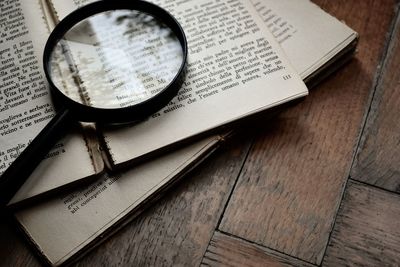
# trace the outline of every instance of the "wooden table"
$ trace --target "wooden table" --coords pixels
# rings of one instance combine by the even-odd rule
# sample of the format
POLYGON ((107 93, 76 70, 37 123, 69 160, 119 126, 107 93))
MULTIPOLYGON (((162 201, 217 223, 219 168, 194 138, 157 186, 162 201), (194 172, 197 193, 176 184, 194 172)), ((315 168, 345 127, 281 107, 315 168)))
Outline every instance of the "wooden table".
MULTIPOLYGON (((270 266, 290 265, 299 266, 335 266, 350 265, 369 266, 400 265, 400 37, 399 2, 394 0, 335 0, 316 0, 315 2, 359 32, 361 37, 356 56, 351 62, 317 86, 305 100, 288 109, 272 120, 252 124, 188 176, 155 205, 138 218, 91 252, 76 264, 80 266, 152 265, 157 266, 270 266)), ((34 266, 40 263, 23 239, 8 224, 0 225, 0 266, 34 266)))

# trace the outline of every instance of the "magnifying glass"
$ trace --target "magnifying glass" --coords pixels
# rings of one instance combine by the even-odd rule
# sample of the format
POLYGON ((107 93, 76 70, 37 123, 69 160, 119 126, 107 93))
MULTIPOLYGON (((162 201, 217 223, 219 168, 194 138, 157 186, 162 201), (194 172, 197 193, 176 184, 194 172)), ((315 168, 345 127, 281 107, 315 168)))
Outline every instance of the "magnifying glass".
POLYGON ((173 16, 162 8, 147 2, 138 0, 133 1, 115 0, 94 2, 78 9, 67 16, 58 24, 50 35, 45 47, 43 59, 45 75, 49 83, 54 103, 58 113, 1 176, 0 185, 0 202, 5 206, 46 154, 76 121, 105 124, 126 123, 143 119, 168 104, 177 93, 184 80, 187 54, 187 41, 182 28, 173 16))

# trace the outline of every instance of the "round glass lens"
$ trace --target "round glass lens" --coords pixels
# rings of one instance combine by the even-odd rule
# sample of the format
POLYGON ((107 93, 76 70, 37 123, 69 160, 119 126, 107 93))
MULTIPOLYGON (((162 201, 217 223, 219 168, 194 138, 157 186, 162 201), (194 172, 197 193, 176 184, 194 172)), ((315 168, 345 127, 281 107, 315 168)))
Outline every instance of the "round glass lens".
POLYGON ((83 20, 70 29, 56 45, 51 53, 50 60, 50 72, 51 79, 55 86, 64 94, 75 101, 88 106, 99 108, 125 108, 143 102, 153 97, 169 85, 178 73, 183 62, 183 53, 181 44, 172 30, 154 17, 138 11, 121 9, 99 13, 83 20))

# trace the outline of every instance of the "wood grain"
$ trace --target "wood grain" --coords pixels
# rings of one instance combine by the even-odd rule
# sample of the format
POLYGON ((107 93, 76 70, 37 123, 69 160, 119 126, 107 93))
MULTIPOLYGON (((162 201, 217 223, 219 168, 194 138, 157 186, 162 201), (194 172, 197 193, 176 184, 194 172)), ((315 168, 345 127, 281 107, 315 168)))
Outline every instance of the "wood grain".
POLYGON ((321 0, 316 2, 360 33, 361 38, 356 59, 336 73, 315 90, 300 104, 284 113, 261 131, 247 160, 228 206, 219 227, 221 231, 225 232, 315 264, 321 263, 335 216, 342 196, 342 192, 350 170, 351 163, 363 122, 365 112, 370 101, 370 95, 375 83, 374 77, 379 73, 379 63, 385 49, 386 35, 394 15, 395 2, 390 0, 382 1, 333 1, 321 0))
POLYGON ((349 182, 344 198, 324 260, 323 266, 400 266, 400 196, 383 190, 352 182, 349 182))
POLYGON ((217 231, 211 240, 202 262, 202 266, 232 266, 255 267, 260 266, 281 267, 285 266, 310 267, 315 265, 309 264, 282 254, 276 252, 250 243, 227 235, 217 231))
POLYGON ((376 91, 374 97, 358 151, 351 173, 352 178, 396 192, 400 192, 400 121, 399 117, 400 111, 400 17, 398 17, 395 29, 393 33, 392 41, 388 49, 387 59, 383 67, 384 72, 376 91))
POLYGON ((216 227, 226 202, 241 168, 250 144, 249 140, 243 140, 243 136, 237 136, 230 140, 228 147, 222 149, 210 158, 201 166, 186 178, 155 205, 88 255, 78 262, 77 266, 198 266, 216 227))

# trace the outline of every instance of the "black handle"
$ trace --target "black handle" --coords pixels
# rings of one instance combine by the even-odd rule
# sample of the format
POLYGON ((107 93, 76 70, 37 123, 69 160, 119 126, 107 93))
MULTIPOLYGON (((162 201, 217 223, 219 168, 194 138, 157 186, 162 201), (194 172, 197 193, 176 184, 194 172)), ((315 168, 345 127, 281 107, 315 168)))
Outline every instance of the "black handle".
POLYGON ((7 204, 41 161, 44 157, 60 138, 66 133, 68 128, 70 128, 73 121, 69 111, 66 109, 61 109, 45 127, 32 141, 6 170, 0 178, 0 209, 7 204))

